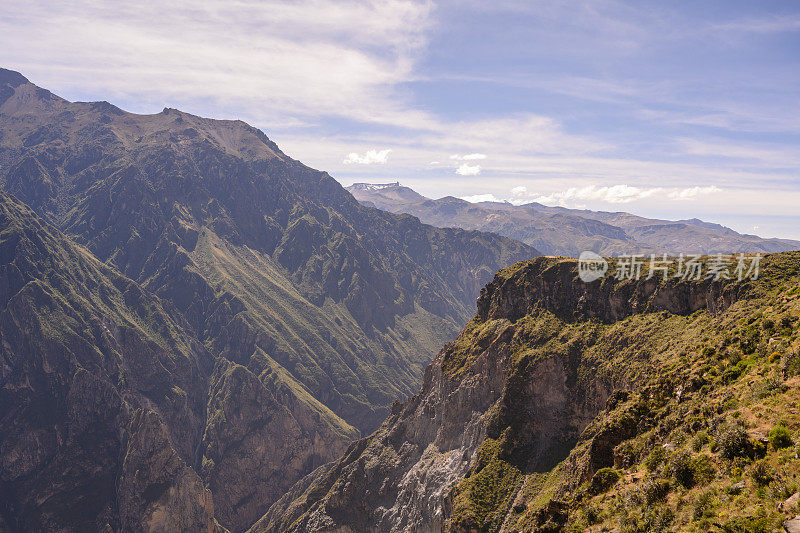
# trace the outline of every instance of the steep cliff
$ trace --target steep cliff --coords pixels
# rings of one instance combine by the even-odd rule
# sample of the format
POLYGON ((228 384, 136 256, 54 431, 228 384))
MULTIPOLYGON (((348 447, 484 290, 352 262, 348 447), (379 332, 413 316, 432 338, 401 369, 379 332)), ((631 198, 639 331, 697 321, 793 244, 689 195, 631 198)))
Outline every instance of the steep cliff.
POLYGON ((131 281, 95 259, 86 249, 75 245, 11 197, 0 192, 0 420, 0 515, 12 531, 70 531, 111 529, 137 531, 164 529, 216 530, 212 499, 201 478, 192 470, 203 424, 208 375, 214 365, 212 356, 165 312, 161 302, 131 281))
POLYGON ((540 258, 502 270, 480 295, 477 314, 455 341, 445 347, 426 371, 421 392, 394 408, 378 432, 353 444, 343 458, 312 473, 269 509, 252 531, 550 531, 616 528, 627 531, 735 529, 781 522, 774 504, 796 491, 800 464, 792 447, 760 443, 779 422, 790 435, 800 429, 798 339, 800 253, 784 253, 765 257, 758 281, 661 279, 619 280, 608 278, 587 284, 578 279, 575 260, 540 258), (731 449, 730 433, 742 431, 741 449, 731 449), (744 478, 740 489, 728 490, 744 478))

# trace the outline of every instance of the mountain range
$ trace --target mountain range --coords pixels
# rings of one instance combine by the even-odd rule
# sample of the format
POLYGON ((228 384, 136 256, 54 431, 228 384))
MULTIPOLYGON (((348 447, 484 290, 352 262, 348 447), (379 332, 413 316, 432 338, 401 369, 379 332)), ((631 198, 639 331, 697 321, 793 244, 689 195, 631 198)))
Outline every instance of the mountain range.
POLYGON ((706 222, 696 218, 676 221, 650 219, 624 212, 607 212, 547 206, 539 203, 514 204, 494 201, 472 202, 450 196, 433 200, 395 182, 384 184, 355 183, 347 188, 362 204, 379 208, 390 212, 411 214, 426 223, 444 227, 452 226, 473 230, 488 231, 507 236, 534 246, 545 254, 578 257, 581 252, 589 250, 604 256, 615 256, 623 254, 704 254, 758 252, 765 253, 800 250, 800 241, 773 238, 767 239, 740 233, 718 224, 706 222))
POLYGON ((393 402, 414 393, 431 354, 454 335, 469 316, 480 289, 499 268, 540 254, 536 249, 496 234, 430 227, 414 217, 363 207, 330 176, 289 158, 259 130, 239 121, 210 120, 172 109, 152 115, 130 114, 106 102, 69 102, 29 82, 19 73, 0 69, 0 187, 3 191, 4 283, 2 385, 0 517, 15 530, 145 529, 153 520, 167 528, 208 504, 205 490, 213 496, 214 520, 234 532, 244 529, 301 476, 338 456, 355 436, 372 431, 388 413, 393 402), (71 398, 91 411, 71 418, 71 398), (82 455, 74 449, 87 440, 97 443, 82 455), (148 464, 130 463, 135 480, 125 476, 127 458, 148 464), (176 490, 191 502, 172 505, 176 490), (112 402, 114 412, 101 412, 103 402, 112 402), (102 483, 92 483, 94 474, 105 476, 102 483))
POLYGON ((69 102, 33 84, 17 72, 0 69, 0 532, 402 532, 712 531, 759 532, 800 526, 800 448, 800 252, 767 253, 797 243, 748 236, 702 221, 653 221, 632 215, 497 203, 473 204, 453 198, 430 201, 399 185, 341 187, 336 180, 289 157, 261 131, 240 121, 211 120, 169 108, 151 116, 128 113, 107 102, 69 102), (763 252, 756 275, 690 278, 676 274, 581 281, 575 254, 585 247, 610 255, 636 251, 763 252), (397 205, 433 212, 444 228, 429 225, 397 205), (488 223, 497 233, 523 232, 515 238, 476 229, 488 223))

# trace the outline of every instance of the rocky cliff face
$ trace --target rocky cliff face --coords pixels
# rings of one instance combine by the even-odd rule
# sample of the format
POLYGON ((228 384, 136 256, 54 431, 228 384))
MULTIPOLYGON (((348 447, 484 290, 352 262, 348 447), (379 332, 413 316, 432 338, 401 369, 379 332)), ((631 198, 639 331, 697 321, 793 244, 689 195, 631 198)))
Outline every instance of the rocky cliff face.
POLYGON ((446 346, 427 369, 420 393, 392 409, 392 413, 376 433, 352 445, 341 460, 318 469, 273 505, 252 531, 557 531, 569 526, 581 531, 586 499, 595 494, 591 484, 597 471, 640 461, 669 434, 686 423, 687 413, 710 411, 699 390, 711 379, 701 366, 707 364, 709 336, 731 332, 731 324, 761 305, 777 281, 781 291, 793 286, 797 304, 797 255, 778 255, 768 258, 760 282, 654 280, 620 281, 610 278, 586 284, 577 279, 576 261, 540 258, 501 271, 481 294, 477 314, 453 343, 446 346), (632 457, 626 454, 627 447, 638 448, 632 457))
MULTIPOLYGON (((393 401, 416 391, 429 354, 453 335, 466 318, 481 286, 502 266, 537 254, 534 248, 489 234, 432 228, 409 216, 397 216, 362 207, 327 174, 309 168, 283 154, 262 132, 240 121, 215 121, 168 109, 154 115, 132 115, 106 102, 68 102, 36 86, 17 73, 0 69, 0 187, 31 208, 59 239, 103 263, 112 274, 130 285, 124 295, 139 294, 158 305, 204 362, 190 371, 143 342, 128 351, 126 382, 168 398, 160 403, 134 404, 132 408, 158 411, 177 456, 214 493, 214 514, 223 526, 236 531, 249 527, 288 486, 318 466, 336 458, 359 433, 373 430, 388 413, 393 401), (160 374, 164 368, 181 377, 174 383, 160 374)), ((64 294, 88 294, 85 314, 102 318, 106 303, 97 285, 66 277, 53 286, 64 294)), ((25 383, 42 348, 20 335, 19 345, 13 348, 18 384, 2 383, 11 390, 25 383)), ((59 261, 46 254, 10 253, 36 268, 59 261)), ((23 503, 10 504, 5 520, 16 524, 28 519, 23 503)), ((31 437, 23 427, 7 437, 7 446, 24 448, 31 437)), ((111 335, 135 343, 128 331, 142 325, 121 321, 111 335)), ((85 353, 105 353, 96 334, 81 341, 85 353)), ((149 509, 144 501, 126 502, 129 518, 149 509)), ((60 437, 49 441, 46 453, 59 458, 64 442, 60 437)), ((68 391, 75 368, 65 369, 57 384, 68 391)), ((42 273, 34 269, 25 278, 35 289, 42 273)), ((19 493, 34 501, 42 488, 32 487, 19 493)), ((9 410, 24 404, 24 395, 16 402, 8 391, 9 410)), ((6 289, 9 299, 21 289, 9 281, 6 289)), ((117 449, 108 445, 98 457, 114 456, 117 449)), ((171 457, 164 458, 172 472, 182 472, 171 457)), ((176 524, 158 519, 152 523, 169 529, 176 524)), ((195 484, 189 482, 176 489, 182 494, 195 484)), ((86 472, 76 477, 88 483, 93 478, 86 472)), ((34 303, 27 312, 36 314, 42 304, 34 303)), ((43 380, 41 392, 57 386, 43 380)), ((129 428, 127 417, 113 423, 129 428)), ((135 427, 150 428, 149 417, 135 427)))
POLYGON ((14 199, 0 193, 0 310, 0 495, 0 513, 10 530, 86 531, 109 528, 141 531, 178 529, 217 530, 211 495, 192 468, 205 414, 205 393, 214 358, 170 317, 156 298, 76 246, 14 199))

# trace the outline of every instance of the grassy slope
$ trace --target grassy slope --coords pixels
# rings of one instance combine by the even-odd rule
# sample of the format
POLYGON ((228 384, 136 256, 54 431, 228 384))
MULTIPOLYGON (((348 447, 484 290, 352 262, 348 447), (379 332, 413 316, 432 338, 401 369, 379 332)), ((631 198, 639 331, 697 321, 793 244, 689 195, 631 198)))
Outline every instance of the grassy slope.
MULTIPOLYGON (((658 312, 637 314, 608 325, 595 321, 565 321, 546 311, 533 311, 523 318, 528 334, 515 336, 514 362, 549 357, 574 350, 581 354, 577 378, 607 383, 630 392, 618 394, 582 434, 569 456, 550 471, 522 473, 515 463, 507 459, 513 450, 503 446, 503 438, 485 440, 470 475, 455 488, 450 528, 517 531, 542 530, 699 531, 771 531, 784 517, 800 510, 796 506, 779 512, 775 506, 800 488, 797 441, 800 428, 799 324, 800 306, 800 252, 767 256, 760 279, 744 288, 746 296, 718 315, 703 310, 687 316, 658 312), (790 440, 783 443, 761 443, 779 425, 785 428, 790 440), (611 437, 614 461, 606 465, 596 450, 611 437), (740 434, 745 436, 738 448, 729 442, 740 434), (621 478, 610 489, 605 486, 616 474, 621 478), (614 470, 596 471, 601 465, 614 470)), ((474 320, 458 340, 466 345, 459 351, 461 361, 444 360, 444 370, 455 373, 467 368, 470 354, 504 319, 485 322, 474 320)))
MULTIPOLYGON (((251 329, 270 338, 270 360, 284 368, 278 375, 285 376, 284 382, 301 398, 310 393, 319 398, 329 397, 332 389, 348 400, 339 412, 359 410, 362 418, 377 405, 384 405, 397 398, 412 394, 410 386, 421 373, 425 361, 406 361, 406 354, 426 354, 425 347, 433 343, 443 343, 450 327, 442 327, 441 319, 419 309, 376 338, 377 331, 368 336, 344 306, 329 299, 320 306, 312 304, 286 279, 285 272, 272 258, 248 247, 230 245, 205 227, 190 257, 193 262, 193 269, 210 283, 218 293, 226 293, 238 299, 244 306, 240 316, 251 329)), ((351 427, 315 398, 312 404, 339 428, 351 427)), ((239 356, 228 352, 223 348, 214 351, 235 359, 239 356)), ((256 351, 263 351, 262 343, 256 340, 256 351)))

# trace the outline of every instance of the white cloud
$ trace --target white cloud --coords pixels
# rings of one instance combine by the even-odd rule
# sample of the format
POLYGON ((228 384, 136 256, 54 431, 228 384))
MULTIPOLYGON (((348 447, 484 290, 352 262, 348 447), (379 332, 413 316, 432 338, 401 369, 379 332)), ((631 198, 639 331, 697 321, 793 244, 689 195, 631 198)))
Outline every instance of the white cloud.
POLYGON ((532 201, 548 204, 554 204, 563 205, 570 201, 581 200, 590 200, 616 204, 628 203, 643 199, 654 195, 664 190, 660 188, 644 188, 626 185, 601 186, 601 187, 592 185, 580 188, 570 188, 564 191, 554 193, 535 197, 532 201))
MULTIPOLYGON (((763 65, 763 75, 743 77, 734 69, 737 90, 727 90, 732 78, 708 76, 663 79, 637 75, 637 62, 649 50, 680 41, 693 47, 731 33, 739 45, 756 35, 797 29, 798 15, 722 21, 711 27, 701 20, 687 28, 677 9, 654 10, 606 0, 570 0, 553 3, 511 1, 488 5, 474 0, 467 6, 421 0, 312 0, 304 3, 281 0, 199 0, 190 6, 151 0, 113 6, 92 0, 66 2, 0 3, 0 45, 8 68, 19 70, 34 82, 73 100, 107 99, 135 112, 152 113, 167 105, 206 116, 238 117, 264 129, 288 154, 345 182, 354 178, 415 180, 428 196, 493 194, 517 203, 541 199, 573 206, 601 202, 661 210, 668 201, 673 212, 686 206, 695 215, 719 208, 720 198, 701 191, 705 187, 720 186, 730 211, 796 213, 798 156, 791 141, 800 130, 798 115, 790 112, 796 71, 763 65), (430 71, 416 69, 435 30, 449 25, 448 10, 517 10, 532 39, 526 47, 526 60, 560 59, 595 62, 598 54, 631 65, 624 71, 609 70, 595 79, 579 69, 532 77, 515 69, 478 81, 565 96, 577 101, 576 114, 553 112, 552 117, 531 113, 532 106, 522 105, 502 116, 488 109, 469 109, 464 120, 448 119, 422 104, 427 93, 416 82, 427 81, 430 71), (608 128, 576 125, 587 102, 622 104, 627 112, 608 128), (747 140, 746 132, 789 132, 788 141, 747 140), (383 166, 375 146, 394 150, 383 166), (491 175, 492 180, 453 178, 453 170, 460 176, 491 175), (738 132, 735 138, 725 139, 727 129, 738 132), (707 125, 718 130, 711 138, 707 125)), ((465 80, 482 70, 456 68, 432 75, 465 80)))
POLYGON ((465 176, 472 176, 480 174, 481 170, 481 165, 471 165, 467 163, 463 163, 457 168, 455 172, 460 175, 465 176))
POLYGON ((345 164, 359 164, 363 165, 378 164, 384 164, 387 162, 389 154, 392 150, 390 148, 378 151, 374 150, 369 150, 363 155, 353 152, 349 153, 347 157, 342 162, 345 164))
POLYGON ((450 156, 450 159, 467 161, 474 160, 483 160, 487 158, 486 154, 478 153, 472 153, 464 155, 455 154, 450 156))
MULTIPOLYGON (((590 201, 614 204, 625 204, 651 198, 667 198, 673 200, 694 200, 704 195, 722 193, 722 189, 716 186, 698 186, 686 188, 639 187, 622 184, 610 186, 597 186, 593 185, 579 188, 575 187, 547 194, 538 194, 530 193, 526 186, 517 186, 511 189, 512 198, 506 201, 518 205, 533 202, 551 205, 557 205, 565 207, 586 207, 582 202, 590 201)), ((482 195, 474 195, 478 197, 482 195)))
POLYGON ((694 200, 703 195, 718 193, 722 192, 722 189, 716 186, 708 186, 704 187, 697 186, 693 187, 669 192, 669 198, 676 200, 694 200))
POLYGON ((490 202, 503 202, 503 200, 496 197, 492 194, 480 194, 476 195, 466 196, 460 198, 467 201, 471 203, 490 202))
POLYGON ((163 105, 191 110, 197 105, 207 114, 209 107, 253 121, 278 127, 292 120, 337 116, 367 122, 401 124, 425 122, 427 115, 408 108, 396 85, 409 81, 431 25, 432 5, 426 0, 390 0, 385 2, 348 0, 315 0, 311 2, 199 0, 191 4, 145 0, 132 4, 78 0, 67 2, 0 3, 0 48, 10 61, 3 66, 19 70, 35 83, 68 97, 128 100, 139 112, 158 112, 163 105))

